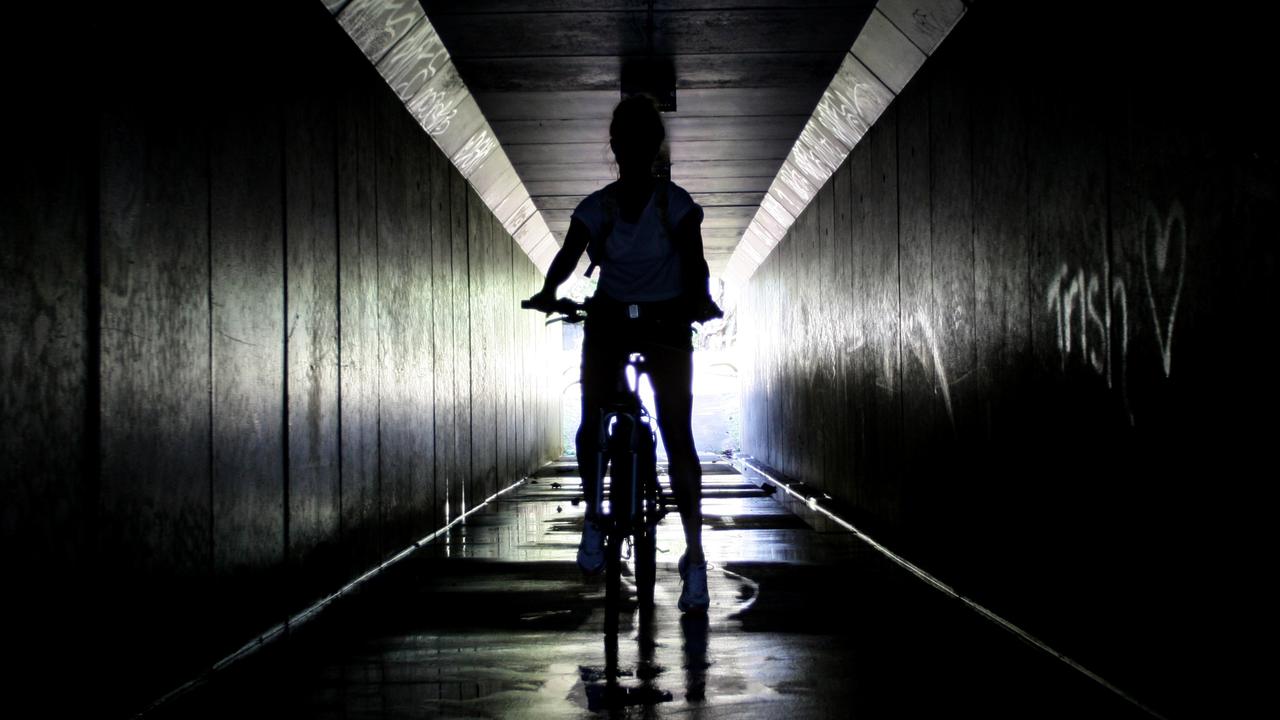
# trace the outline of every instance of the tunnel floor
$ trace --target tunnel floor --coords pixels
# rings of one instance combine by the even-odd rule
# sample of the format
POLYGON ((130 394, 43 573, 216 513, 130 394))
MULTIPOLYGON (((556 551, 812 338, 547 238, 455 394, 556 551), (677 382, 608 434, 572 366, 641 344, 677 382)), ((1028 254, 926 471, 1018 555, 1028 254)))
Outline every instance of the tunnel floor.
POLYGON ((675 565, 684 548, 677 515, 665 519, 659 537, 658 582, 653 638, 640 637, 633 600, 625 607, 617 642, 617 671, 611 674, 606 659, 604 580, 583 577, 573 562, 583 514, 572 464, 563 460, 545 467, 528 484, 496 501, 448 537, 397 564, 287 639, 215 675, 211 681, 156 710, 156 717, 465 718, 702 717, 919 717, 939 715, 998 717, 1148 717, 1115 695, 911 577, 846 533, 817 533, 725 463, 705 462, 704 533, 712 604, 707 615, 681 615, 675 606, 680 587, 675 565))

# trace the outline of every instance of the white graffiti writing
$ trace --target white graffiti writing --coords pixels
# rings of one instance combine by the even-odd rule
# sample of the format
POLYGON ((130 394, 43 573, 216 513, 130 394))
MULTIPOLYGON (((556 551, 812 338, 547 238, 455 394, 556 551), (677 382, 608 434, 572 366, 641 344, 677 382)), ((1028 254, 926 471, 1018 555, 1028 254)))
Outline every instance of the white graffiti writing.
POLYGON ((379 55, 414 26, 424 15, 416 0, 383 0, 374 2, 354 3, 337 16, 339 23, 371 60, 377 61, 379 55))
POLYGON ((925 370, 933 369, 937 381, 936 390, 941 394, 948 418, 954 428, 955 422, 948 376, 936 336, 924 311, 918 310, 904 322, 904 344, 925 370))
POLYGON ((428 134, 435 136, 445 132, 458 111, 455 107, 450 109, 446 103, 446 92, 441 90, 429 89, 412 100, 408 106, 409 110, 428 134))
POLYGON ((1113 302, 1119 312, 1120 346, 1118 371, 1113 365, 1107 376, 1107 385, 1109 389, 1114 388, 1116 384, 1113 380, 1113 376, 1117 376, 1122 399, 1130 425, 1134 424, 1134 415, 1129 401, 1127 381, 1129 342, 1129 318, 1126 287, 1123 278, 1117 278, 1112 279, 1112 292, 1113 302))
POLYGON ((817 193, 817 189, 806 176, 788 163, 784 163, 777 177, 794 192, 805 203, 817 193))
POLYGON ((855 84, 848 93, 838 90, 829 90, 825 92, 816 110, 816 117, 838 140, 850 148, 854 147, 869 129, 859 102, 859 96, 863 88, 862 84, 855 84))
MULTIPOLYGON (((1108 388, 1119 389, 1131 424, 1134 420, 1128 392, 1129 356, 1132 326, 1128 302, 1128 284, 1122 275, 1112 272, 1105 260, 1100 271, 1063 263, 1047 285, 1046 308, 1055 320, 1057 345, 1064 371, 1073 357, 1078 356, 1083 363, 1105 379, 1108 388), (1113 337, 1119 347, 1112 348, 1113 337)), ((1143 286, 1154 325, 1155 337, 1165 378, 1171 375, 1174 328, 1185 276, 1187 247, 1185 212, 1181 204, 1175 201, 1166 215, 1148 207, 1138 239, 1142 264, 1143 286)))
POLYGON ((825 181, 839 166, 847 153, 828 140, 818 128, 814 127, 812 120, 803 131, 793 150, 792 157, 802 170, 815 178, 821 178, 825 181))
POLYGON ((1050 281, 1047 298, 1048 309, 1056 318, 1058 347, 1061 353, 1062 368, 1066 368, 1068 359, 1077 348, 1084 361, 1100 374, 1105 374, 1109 339, 1108 324, 1099 310, 1098 299, 1103 277, 1097 272, 1087 272, 1082 268, 1073 269, 1065 262, 1050 281))
POLYGON ((408 100, 437 75, 448 56, 444 46, 428 21, 424 20, 417 29, 391 50, 378 67, 379 71, 402 100, 408 100))
POLYGON ((378 63, 376 68, 429 135, 440 135, 446 131, 457 112, 455 105, 461 83, 454 68, 448 62, 448 53, 430 22, 424 17, 402 41, 396 44, 383 60, 378 63))
MULTIPOLYGON (((903 345, 904 351, 917 361, 924 370, 935 375, 935 392, 940 395, 949 420, 954 427, 955 420, 952 402, 951 383, 942 355, 942 349, 925 310, 919 309, 902 317, 903 345)), ((876 385, 887 392, 895 392, 898 381, 898 348, 896 343, 881 343, 879 352, 880 375, 876 380, 876 385)), ((864 331, 855 325, 855 329, 845 340, 842 350, 846 356, 852 356, 870 348, 864 331)))
POLYGON ((462 149, 454 156, 453 161, 455 165, 464 176, 469 176, 472 171, 482 163, 497 146, 497 139, 486 129, 482 129, 466 143, 462 149))
POLYGON ((1104 289, 1107 279, 1104 271, 1089 271, 1063 263, 1050 281, 1047 296, 1047 309, 1055 319, 1057 345, 1061 358, 1061 368, 1065 371, 1071 358, 1078 354, 1083 364, 1105 379, 1108 388, 1119 386, 1124 404, 1131 423, 1133 419, 1129 406, 1126 382, 1129 324, 1126 287, 1123 277, 1110 277, 1111 292, 1109 296, 1104 289), (1120 349, 1113 357, 1112 351, 1112 306, 1118 311, 1120 349))

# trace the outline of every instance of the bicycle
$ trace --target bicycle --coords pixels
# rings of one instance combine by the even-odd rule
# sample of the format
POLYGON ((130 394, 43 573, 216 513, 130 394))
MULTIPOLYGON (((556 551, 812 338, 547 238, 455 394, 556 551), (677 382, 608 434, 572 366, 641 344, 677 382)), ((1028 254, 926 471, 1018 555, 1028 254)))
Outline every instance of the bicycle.
MULTIPOLYGON (((589 509, 606 536, 606 632, 616 635, 618 606, 620 602, 624 543, 629 543, 634 561, 634 577, 642 624, 646 624, 652 613, 656 575, 656 527, 669 511, 657 477, 656 438, 653 420, 638 394, 639 377, 646 372, 645 359, 641 353, 632 353, 619 365, 615 395, 600 410, 598 439, 593 477, 595 505, 589 509)), ((526 299, 520 307, 560 315, 546 322, 579 323, 585 321, 590 305, 560 298, 549 310, 532 306, 526 299)))

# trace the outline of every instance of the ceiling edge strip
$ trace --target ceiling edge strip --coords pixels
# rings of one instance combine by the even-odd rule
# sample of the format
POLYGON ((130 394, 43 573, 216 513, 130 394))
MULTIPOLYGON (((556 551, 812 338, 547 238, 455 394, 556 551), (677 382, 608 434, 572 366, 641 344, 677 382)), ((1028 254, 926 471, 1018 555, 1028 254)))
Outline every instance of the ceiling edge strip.
POLYGON ((418 0, 321 0, 422 127, 464 177, 541 272, 546 273, 557 246, 540 212, 533 206, 530 195, 462 79, 418 0))
POLYGON ((732 285, 745 283, 847 156, 966 12, 962 0, 879 0, 776 176, 759 208, 729 260, 722 278, 732 285))

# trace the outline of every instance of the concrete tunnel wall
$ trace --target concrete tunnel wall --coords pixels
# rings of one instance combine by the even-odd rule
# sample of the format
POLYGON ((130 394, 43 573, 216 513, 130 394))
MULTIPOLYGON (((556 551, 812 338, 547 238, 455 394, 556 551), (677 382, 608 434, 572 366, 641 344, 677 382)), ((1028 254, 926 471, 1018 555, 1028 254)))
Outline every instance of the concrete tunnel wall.
POLYGON ((1260 557, 1263 501, 1277 424, 1271 322, 1277 276, 1274 215, 1278 198, 1275 116, 1261 97, 1264 42, 1231 18, 1164 7, 1073 6, 1069 15, 1040 3, 978 3, 848 158, 742 291, 749 364, 744 380, 744 451, 841 507, 850 519, 929 571, 1159 708, 1222 708, 1254 673, 1230 637, 1248 637, 1260 616, 1249 565, 1260 557))
POLYGON ((540 287, 542 277, 319 2, 295 2, 256 8, 250 18, 225 17, 219 7, 119 7, 63 24, 67 63, 30 72, 19 128, 6 137, 2 213, 3 466, 3 558, 8 631, 34 679, 73 656, 86 667, 99 709, 136 709, 216 660, 560 453, 559 395, 536 361, 557 338, 517 303, 540 287), (94 77, 77 93, 65 92, 87 65, 94 77), (173 34, 153 33, 156 17, 172 22, 173 34))

